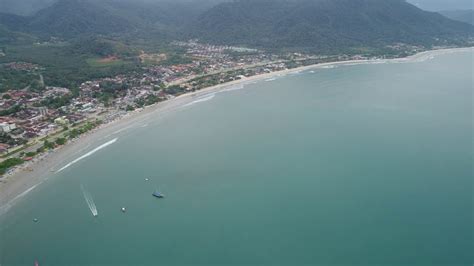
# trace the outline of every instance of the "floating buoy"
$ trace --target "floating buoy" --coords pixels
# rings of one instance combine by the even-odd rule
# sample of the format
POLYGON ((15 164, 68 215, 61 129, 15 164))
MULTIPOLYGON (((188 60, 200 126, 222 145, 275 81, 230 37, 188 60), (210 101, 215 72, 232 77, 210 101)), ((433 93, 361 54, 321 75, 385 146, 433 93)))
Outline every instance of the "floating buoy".
POLYGON ((34 218, 33 220, 35 223, 39 221, 37 218, 34 218))
POLYGON ((122 207, 121 210, 124 214, 126 212, 126 208, 124 207, 122 207))

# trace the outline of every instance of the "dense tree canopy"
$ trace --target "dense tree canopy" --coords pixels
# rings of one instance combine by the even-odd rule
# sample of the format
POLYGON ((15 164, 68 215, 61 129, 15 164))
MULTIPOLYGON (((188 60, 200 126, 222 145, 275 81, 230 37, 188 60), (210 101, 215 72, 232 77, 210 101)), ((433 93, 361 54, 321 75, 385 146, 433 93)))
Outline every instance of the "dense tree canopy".
POLYGON ((285 48, 309 48, 321 50, 329 50, 347 47, 375 46, 399 42, 427 45, 438 43, 440 39, 461 39, 473 36, 474 30, 472 26, 447 19, 439 14, 423 11, 401 0, 292 0, 238 0, 233 2, 221 4, 213 8, 201 16, 193 28, 194 36, 203 38, 208 41, 229 44, 242 44, 262 47, 285 48))

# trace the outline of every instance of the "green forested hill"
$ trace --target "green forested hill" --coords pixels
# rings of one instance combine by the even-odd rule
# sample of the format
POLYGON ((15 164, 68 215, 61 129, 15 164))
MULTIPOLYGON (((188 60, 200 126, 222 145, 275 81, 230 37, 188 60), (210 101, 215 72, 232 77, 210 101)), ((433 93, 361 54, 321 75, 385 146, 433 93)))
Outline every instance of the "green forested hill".
POLYGON ((236 0, 232 1, 218 0, 195 1, 187 0, 172 1, 168 0, 57 0, 57 2, 29 17, 22 17, 9 14, 0 14, 0 25, 11 32, 24 32, 45 39, 52 36, 68 39, 73 39, 85 36, 117 36, 122 39, 153 38, 163 41, 184 38, 196 38, 215 43, 244 45, 279 49, 283 48, 331 51, 354 47, 372 47, 401 42, 410 44, 425 45, 456 43, 473 36, 474 26, 451 20, 437 13, 424 11, 402 0, 236 0))
POLYGON ((29 19, 29 30, 40 35, 49 35, 69 37, 74 37, 81 34, 104 34, 120 32, 131 30, 134 27, 127 20, 113 13, 99 5, 94 4, 92 1, 80 0, 63 0, 56 3, 50 7, 42 10, 29 19))
POLYGON ((174 36, 182 31, 183 27, 192 23, 198 16, 221 0, 206 0, 202 1, 172 0, 56 0, 45 8, 29 16, 22 16, 0 12, 0 24, 12 30, 28 32, 44 37, 53 36, 67 38, 74 38, 81 35, 109 35, 131 33, 147 36, 156 34, 161 35, 165 34, 174 36))
POLYGON ((0 12, 0 48, 2 52, 0 63, 23 61, 38 64, 44 67, 44 79, 49 84, 61 86, 73 86, 83 81, 141 69, 137 55, 143 50, 152 53, 183 53, 179 48, 168 44, 174 40, 196 38, 209 43, 252 46, 278 52, 291 50, 321 53, 358 52, 380 52, 379 48, 396 43, 418 44, 428 46, 442 44, 469 44, 466 40, 474 36, 474 26, 451 20, 437 13, 425 12, 402 0, 53 0, 43 0, 47 7, 29 16, 22 16, 0 12), (100 59, 112 56, 120 59, 113 64, 99 64, 100 59))
POLYGON ((55 2, 57 0, 0 0, 0 8, 1 12, 14 14, 21 15, 30 15, 42 9, 47 7, 55 2))
POLYGON ((224 3, 216 6, 202 15, 194 25, 191 35, 212 42, 232 44, 242 44, 254 46, 280 48, 306 48, 322 50, 332 50, 346 47, 363 46, 374 46, 398 42, 414 44, 441 44, 443 40, 453 41, 473 36, 474 30, 472 26, 445 18, 439 14, 423 11, 402 0, 249 0, 237 0, 230 3, 224 3))

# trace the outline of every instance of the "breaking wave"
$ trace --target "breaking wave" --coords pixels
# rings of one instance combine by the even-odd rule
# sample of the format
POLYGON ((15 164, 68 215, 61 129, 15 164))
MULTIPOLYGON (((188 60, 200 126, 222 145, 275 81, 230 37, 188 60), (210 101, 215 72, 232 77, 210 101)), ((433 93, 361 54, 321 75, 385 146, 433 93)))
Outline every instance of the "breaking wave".
POLYGON ((90 156, 100 150, 114 143, 119 139, 117 138, 116 138, 112 140, 104 144, 103 144, 89 152, 67 164, 56 172, 57 173, 61 172, 62 171, 76 163, 85 158, 90 156))
POLYGON ((32 191, 38 186, 42 183, 38 184, 37 184, 28 189, 15 197, 7 203, 4 205, 0 207, 0 215, 2 215, 8 212, 11 207, 12 207, 14 202, 15 202, 19 199, 23 197, 32 191))
POLYGON ((205 97, 198 98, 198 99, 191 102, 183 106, 186 107, 191 106, 198 103, 205 102, 211 100, 215 97, 215 94, 214 93, 212 94, 203 96, 205 97))
POLYGON ((125 127, 112 133, 111 135, 114 135, 120 133, 129 129, 133 127, 132 126, 128 126, 126 127, 125 127))
POLYGON ((332 69, 337 67, 334 65, 325 65, 327 66, 322 66, 319 68, 328 69, 332 69))
POLYGON ((244 85, 240 84, 242 85, 232 86, 223 90, 222 91, 222 92, 226 92, 240 90, 244 88, 244 85))

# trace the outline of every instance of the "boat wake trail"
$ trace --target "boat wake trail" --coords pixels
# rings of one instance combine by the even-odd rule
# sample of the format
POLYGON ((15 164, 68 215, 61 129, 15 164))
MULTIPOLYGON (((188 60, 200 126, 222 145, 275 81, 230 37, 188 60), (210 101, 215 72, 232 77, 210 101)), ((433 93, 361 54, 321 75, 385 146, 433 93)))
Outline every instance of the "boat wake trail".
POLYGON ((96 217, 98 216, 98 211, 96 206, 94 202, 91 194, 87 191, 83 185, 81 185, 81 189, 84 196, 86 202, 93 216, 96 217))
POLYGON ((90 156, 100 150, 114 143, 119 139, 117 138, 114 139, 98 147, 74 160, 63 167, 57 171, 55 172, 58 173, 64 170, 74 164, 85 158, 90 156))

